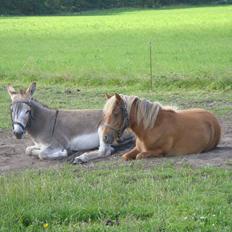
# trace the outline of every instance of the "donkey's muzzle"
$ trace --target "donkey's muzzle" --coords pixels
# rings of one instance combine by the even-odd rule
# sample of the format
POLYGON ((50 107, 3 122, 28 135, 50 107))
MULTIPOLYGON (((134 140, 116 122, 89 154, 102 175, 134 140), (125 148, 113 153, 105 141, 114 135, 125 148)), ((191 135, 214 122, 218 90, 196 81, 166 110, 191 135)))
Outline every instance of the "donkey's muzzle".
POLYGON ((22 139, 23 134, 23 130, 22 132, 15 132, 14 130, 14 134, 17 139, 22 139))
POLYGON ((21 139, 24 133, 26 128, 25 127, 22 123, 18 122, 14 122, 13 125, 13 132, 15 136, 17 139, 21 139))

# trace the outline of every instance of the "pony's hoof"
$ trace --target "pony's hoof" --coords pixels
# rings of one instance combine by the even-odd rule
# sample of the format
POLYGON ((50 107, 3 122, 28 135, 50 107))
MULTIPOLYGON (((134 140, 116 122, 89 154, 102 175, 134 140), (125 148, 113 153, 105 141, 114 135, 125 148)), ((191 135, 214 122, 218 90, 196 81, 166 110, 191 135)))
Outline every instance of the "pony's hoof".
POLYGON ((144 157, 142 154, 139 154, 136 156, 136 160, 140 160, 145 158, 144 157))
POLYGON ((126 154, 125 154, 122 156, 123 160, 128 161, 132 159, 126 154))

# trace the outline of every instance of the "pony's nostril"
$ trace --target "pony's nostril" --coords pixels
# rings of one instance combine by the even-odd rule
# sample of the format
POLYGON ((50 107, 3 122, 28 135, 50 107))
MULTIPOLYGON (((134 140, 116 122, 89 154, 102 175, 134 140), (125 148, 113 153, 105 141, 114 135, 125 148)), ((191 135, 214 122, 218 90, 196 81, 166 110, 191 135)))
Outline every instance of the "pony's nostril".
POLYGON ((104 141, 107 142, 108 138, 106 134, 104 137, 104 141))

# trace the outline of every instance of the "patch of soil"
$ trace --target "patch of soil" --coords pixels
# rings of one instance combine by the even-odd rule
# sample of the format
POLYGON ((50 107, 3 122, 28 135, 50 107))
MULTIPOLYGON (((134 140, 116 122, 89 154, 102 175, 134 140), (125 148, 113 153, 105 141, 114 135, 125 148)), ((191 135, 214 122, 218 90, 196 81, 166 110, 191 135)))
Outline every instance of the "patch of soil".
MULTIPOLYGON (((28 135, 23 140, 16 140, 11 131, 0 130, 0 173, 4 173, 13 170, 17 170, 29 168, 36 168, 57 167, 62 166, 66 162, 71 161, 73 157, 70 157, 64 160, 40 160, 35 157, 25 155, 25 148, 28 146, 33 145, 28 135)), ((155 158, 149 159, 142 161, 147 166, 152 166, 164 163, 165 162, 171 162, 177 165, 188 164, 194 167, 210 166, 225 167, 232 167, 232 128, 231 117, 220 119, 220 123, 223 129, 222 139, 218 147, 212 151, 204 153, 185 156, 172 157, 166 158, 155 158)), ((120 155, 125 152, 121 152, 105 159, 98 160, 98 162, 108 162, 110 166, 123 163, 120 155)), ((94 162, 84 165, 89 168, 94 167, 94 162)), ((80 155, 81 153, 77 154, 80 155)))
POLYGON ((24 136, 26 137, 21 140, 17 140, 14 136, 11 131, 1 130, 0 131, 0 174, 6 172, 6 171, 17 170, 28 168, 39 168, 52 166, 57 165, 61 165, 61 161, 56 160, 51 161, 45 160, 39 160, 38 158, 26 155, 25 152, 26 147, 29 146, 34 145, 29 137, 30 136, 24 136))

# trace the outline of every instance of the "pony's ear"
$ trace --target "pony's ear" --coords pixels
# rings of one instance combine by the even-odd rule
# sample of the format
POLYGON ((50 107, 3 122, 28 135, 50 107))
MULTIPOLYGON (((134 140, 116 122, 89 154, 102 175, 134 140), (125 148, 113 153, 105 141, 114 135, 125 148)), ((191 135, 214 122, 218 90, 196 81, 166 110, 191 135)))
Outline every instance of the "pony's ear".
POLYGON ((26 95, 29 97, 33 97, 32 96, 34 93, 36 89, 36 84, 34 81, 26 91, 26 95))
POLYGON ((122 100, 121 96, 119 94, 115 93, 116 100, 119 102, 122 100))
POLYGON ((106 99, 109 99, 113 96, 109 94, 107 92, 105 95, 106 99))
POLYGON ((14 86, 8 85, 7 87, 7 91, 11 98, 16 94, 17 94, 14 88, 12 87, 14 86))

